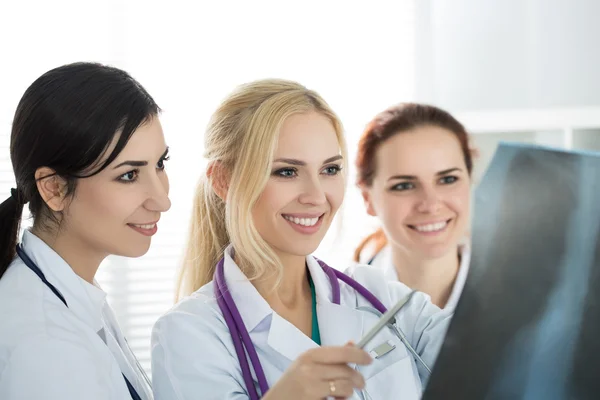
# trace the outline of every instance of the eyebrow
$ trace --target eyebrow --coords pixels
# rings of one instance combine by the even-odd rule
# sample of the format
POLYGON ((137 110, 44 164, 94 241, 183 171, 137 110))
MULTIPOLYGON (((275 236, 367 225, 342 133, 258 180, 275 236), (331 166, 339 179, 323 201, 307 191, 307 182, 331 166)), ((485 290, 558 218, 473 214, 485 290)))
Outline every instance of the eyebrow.
MULTIPOLYGON (((113 169, 117 169, 123 166, 140 167, 146 166, 148 165, 148 161, 129 160, 121 163, 115 166, 113 169)), ((168 146, 166 149, 159 159, 159 160, 164 159, 168 154, 169 150, 168 146)))
MULTIPOLYGON (((306 164, 307 163, 301 160, 286 158, 279 158, 275 160, 274 159, 274 163, 278 162, 285 163, 292 165, 301 166, 305 166, 306 164)), ((344 158, 340 155, 336 155, 336 156, 331 157, 323 161, 323 164, 325 164, 333 162, 344 158)))
MULTIPOLYGON (((387 180, 417 180, 417 177, 413 175, 394 175, 396 176, 392 176, 387 180)), ((449 173, 463 171, 459 168, 455 167, 456 168, 452 168, 440 171, 436 173, 436 176, 441 176, 449 174, 449 173)))

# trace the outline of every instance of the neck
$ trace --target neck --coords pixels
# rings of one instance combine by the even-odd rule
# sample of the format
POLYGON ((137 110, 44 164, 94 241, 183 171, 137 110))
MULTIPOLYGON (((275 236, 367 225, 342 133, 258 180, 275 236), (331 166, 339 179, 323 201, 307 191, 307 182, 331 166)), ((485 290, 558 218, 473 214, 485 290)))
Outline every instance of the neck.
POLYGON ((59 255, 71 268, 77 275, 89 283, 93 284, 94 278, 100 264, 107 255, 102 255, 90 250, 89 245, 82 241, 77 236, 73 237, 69 236, 66 232, 60 232, 56 233, 34 228, 30 231, 43 241, 59 255))
POLYGON ((308 281, 306 262, 306 258, 302 256, 297 256, 277 254, 282 264, 283 268, 281 279, 276 287, 276 277, 270 277, 266 279, 257 281, 253 281, 254 286, 269 305, 276 313, 291 323, 309 337, 311 337, 312 323, 312 301, 310 287, 308 281))
POLYGON ((460 265, 458 251, 450 251, 441 257, 434 259, 424 259, 412 256, 403 249, 393 245, 392 250, 392 258, 399 281, 414 289, 428 294, 431 298, 432 302, 441 308, 445 307, 453 288, 460 265))
POLYGON ((278 254, 279 259, 283 267, 282 275, 276 290, 272 290, 276 285, 276 281, 277 277, 271 277, 255 282, 255 286, 259 292, 267 301, 271 306, 278 305, 293 308, 296 304, 301 303, 305 300, 307 295, 310 297, 310 288, 308 282, 307 270, 305 257, 278 254))

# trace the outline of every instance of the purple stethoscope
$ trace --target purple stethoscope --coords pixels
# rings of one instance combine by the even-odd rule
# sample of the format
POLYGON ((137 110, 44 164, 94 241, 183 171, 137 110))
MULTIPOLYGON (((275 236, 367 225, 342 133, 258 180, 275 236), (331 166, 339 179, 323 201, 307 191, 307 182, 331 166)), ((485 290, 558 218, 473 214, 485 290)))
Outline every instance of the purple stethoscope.
MULTIPOLYGON (((258 400, 259 396, 256 390, 246 355, 247 353, 257 378, 260 390, 263 396, 269 389, 265 374, 254 346, 237 307, 227 286, 224 274, 224 259, 221 259, 217 265, 214 277, 216 299, 232 337, 235 350, 241 366, 243 378, 251 400, 258 400)), ((322 261, 317 260, 322 268, 329 278, 332 288, 332 300, 334 304, 340 305, 340 289, 339 280, 345 282, 369 302, 379 313, 384 314, 388 309, 366 288, 347 275, 330 267, 322 261)), ((406 340, 401 340, 406 344, 406 340)))

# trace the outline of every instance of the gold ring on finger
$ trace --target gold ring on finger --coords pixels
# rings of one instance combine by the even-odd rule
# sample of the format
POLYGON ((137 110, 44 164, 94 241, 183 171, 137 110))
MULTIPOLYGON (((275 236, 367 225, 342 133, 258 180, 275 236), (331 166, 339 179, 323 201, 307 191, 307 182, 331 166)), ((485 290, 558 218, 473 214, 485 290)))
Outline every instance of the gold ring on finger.
POLYGON ((336 392, 336 388, 335 383, 334 381, 329 381, 329 383, 330 393, 333 394, 336 392))

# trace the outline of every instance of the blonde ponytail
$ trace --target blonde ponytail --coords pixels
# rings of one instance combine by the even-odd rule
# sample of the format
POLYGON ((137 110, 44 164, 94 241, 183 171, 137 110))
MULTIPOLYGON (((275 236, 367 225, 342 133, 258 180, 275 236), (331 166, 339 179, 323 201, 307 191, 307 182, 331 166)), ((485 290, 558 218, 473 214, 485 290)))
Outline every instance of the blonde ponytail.
POLYGON ((211 187, 210 177, 202 177, 198 183, 194 199, 192 217, 190 225, 188 242, 182 268, 177 281, 176 300, 190 294, 197 289, 212 280, 216 265, 222 256, 225 248, 230 242, 225 223, 226 208, 225 202, 218 197, 211 187))

